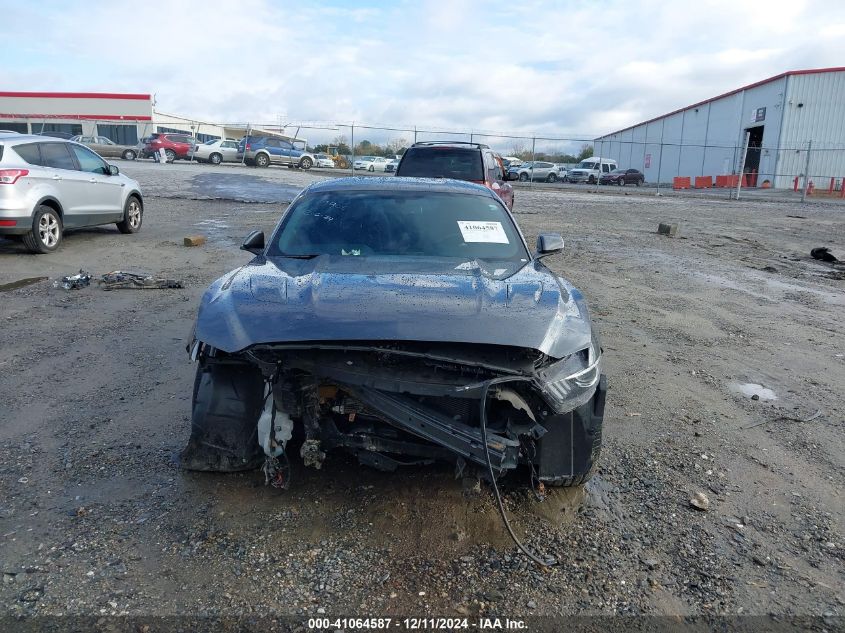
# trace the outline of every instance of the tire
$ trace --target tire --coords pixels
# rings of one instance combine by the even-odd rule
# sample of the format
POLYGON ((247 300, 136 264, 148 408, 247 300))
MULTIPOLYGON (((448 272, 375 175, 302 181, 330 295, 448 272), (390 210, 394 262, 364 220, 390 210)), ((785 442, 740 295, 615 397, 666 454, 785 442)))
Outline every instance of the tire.
POLYGON ((222 155, 216 152, 211 154, 209 158, 209 162, 215 165, 218 165, 222 163, 223 159, 222 155))
POLYGON ((587 180, 588 184, 595 184, 596 182, 596 181, 595 177, 591 175, 587 180))
POLYGON ((270 163, 269 155, 262 153, 256 154, 255 161, 256 167, 264 168, 268 167, 270 163))
POLYGON ((299 166, 300 168, 304 170, 308 170, 313 166, 313 162, 310 158, 306 157, 300 161, 299 166))
POLYGON ((137 196, 132 195, 128 198, 124 208, 124 219, 117 223, 117 227, 120 232, 124 234, 133 234, 138 232, 141 228, 143 221, 143 204, 137 196))
POLYGON ((640 179, 639 178, 636 182, 636 186, 639 187, 643 184, 644 184, 644 180, 640 179))
POLYGON ((555 173, 550 173, 546 179, 548 183, 554 183, 557 181, 557 177, 555 173))
POLYGON ((518 178, 520 182, 526 182, 530 179, 527 173, 524 172, 519 174, 519 178, 518 178))
POLYGON ((174 150, 170 149, 166 149, 165 151, 166 161, 171 163, 175 161, 176 159, 176 154, 174 150))
POLYGON ((36 208, 33 218, 32 230, 23 236, 22 240, 27 249, 32 253, 39 254, 51 253, 57 250, 61 244, 63 228, 60 214, 50 206, 40 205, 36 208))
POLYGON ((123 152, 122 158, 125 160, 134 160, 138 157, 137 156, 136 152, 133 150, 127 150, 123 152))
POLYGON ((623 186, 626 184, 624 178, 619 178, 618 183, 619 186, 623 186))
POLYGON ((372 166, 369 166, 368 171, 370 172, 374 172, 375 170, 374 171, 374 166, 370 165, 372 166))
POLYGON ((252 365, 215 363, 204 365, 200 363, 197 368, 192 399, 192 415, 190 440, 179 456, 181 468, 188 470, 214 472, 235 472, 255 469, 263 463, 264 455, 260 448, 257 437, 257 422, 263 406, 263 381, 259 370, 252 365))

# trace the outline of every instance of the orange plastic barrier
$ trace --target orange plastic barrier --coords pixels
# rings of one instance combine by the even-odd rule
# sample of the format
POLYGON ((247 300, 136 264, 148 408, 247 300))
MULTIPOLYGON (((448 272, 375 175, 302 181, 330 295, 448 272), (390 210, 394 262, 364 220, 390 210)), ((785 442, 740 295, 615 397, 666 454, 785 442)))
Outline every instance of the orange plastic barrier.
POLYGON ((728 187, 728 176, 724 175, 717 175, 715 178, 715 188, 724 188, 728 187))
POLYGON ((677 190, 682 189, 689 189, 691 186, 691 177, 674 177, 673 182, 673 189, 677 190))
POLYGON ((695 179, 695 189, 712 188, 713 184, 713 180, 711 176, 696 176, 695 179))

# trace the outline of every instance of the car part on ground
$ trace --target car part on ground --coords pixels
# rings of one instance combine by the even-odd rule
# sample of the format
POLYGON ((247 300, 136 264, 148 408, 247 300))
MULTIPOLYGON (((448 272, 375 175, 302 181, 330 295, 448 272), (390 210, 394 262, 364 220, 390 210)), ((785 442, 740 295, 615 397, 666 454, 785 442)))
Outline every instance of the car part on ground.
POLYGON ((182 282, 176 280, 153 276, 121 271, 114 271, 102 275, 98 283, 102 286, 103 290, 130 289, 179 289, 183 288, 182 282))
POLYGON ((122 233, 135 233, 141 228, 143 205, 139 184, 121 173, 116 166, 107 163, 88 147, 77 143, 44 136, 14 134, 0 136, 0 236, 19 236, 29 252, 44 254, 54 252, 61 245, 64 229, 77 228, 115 223, 122 233))
POLYGON ((277 437, 275 419, 294 424, 295 449, 305 464, 318 468, 334 448, 350 451, 365 465, 386 470, 438 460, 467 462, 498 477, 523 468, 532 481, 558 486, 579 485, 590 476, 600 453, 606 382, 601 372, 601 348, 581 293, 544 266, 541 259, 564 248, 560 236, 542 234, 532 257, 509 212, 489 189, 468 183, 395 177, 333 180, 311 185, 291 204, 268 242, 258 230, 245 239, 244 249, 256 254, 251 263, 216 280, 203 297, 188 353, 197 364, 190 440, 181 457, 184 468, 221 471, 253 469, 263 462, 268 481, 286 482, 279 456, 289 450, 289 432, 277 437))

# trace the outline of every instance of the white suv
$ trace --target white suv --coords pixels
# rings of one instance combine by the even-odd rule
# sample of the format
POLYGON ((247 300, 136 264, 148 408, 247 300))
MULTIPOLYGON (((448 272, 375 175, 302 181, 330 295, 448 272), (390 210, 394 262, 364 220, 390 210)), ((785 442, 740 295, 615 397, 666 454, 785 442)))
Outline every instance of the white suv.
POLYGON ((134 233, 141 229, 143 217, 143 201, 138 183, 120 173, 117 167, 107 163, 93 151, 81 144, 42 136, 0 133, 0 236, 19 237, 32 253, 51 253, 60 246, 64 228, 75 228, 115 223, 121 233, 134 233))

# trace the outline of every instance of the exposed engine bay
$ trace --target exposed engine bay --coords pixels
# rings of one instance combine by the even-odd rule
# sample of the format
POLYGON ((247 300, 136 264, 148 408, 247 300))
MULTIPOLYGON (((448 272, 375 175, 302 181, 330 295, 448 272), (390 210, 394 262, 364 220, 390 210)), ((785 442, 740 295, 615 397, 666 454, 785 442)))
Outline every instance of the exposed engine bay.
POLYGON ((263 465, 268 482, 278 486, 288 485, 287 459, 294 444, 305 466, 320 468, 330 451, 341 448, 353 453, 361 464, 386 471, 441 460, 482 467, 495 478, 524 464, 533 481, 568 486, 586 479, 598 455, 605 394, 604 378, 600 374, 600 350, 591 349, 559 361, 535 350, 507 346, 405 342, 333 342, 257 345, 231 355, 196 341, 190 347, 191 357, 199 363, 194 395, 193 433, 181 459, 184 467, 197 470, 245 470, 263 465))

